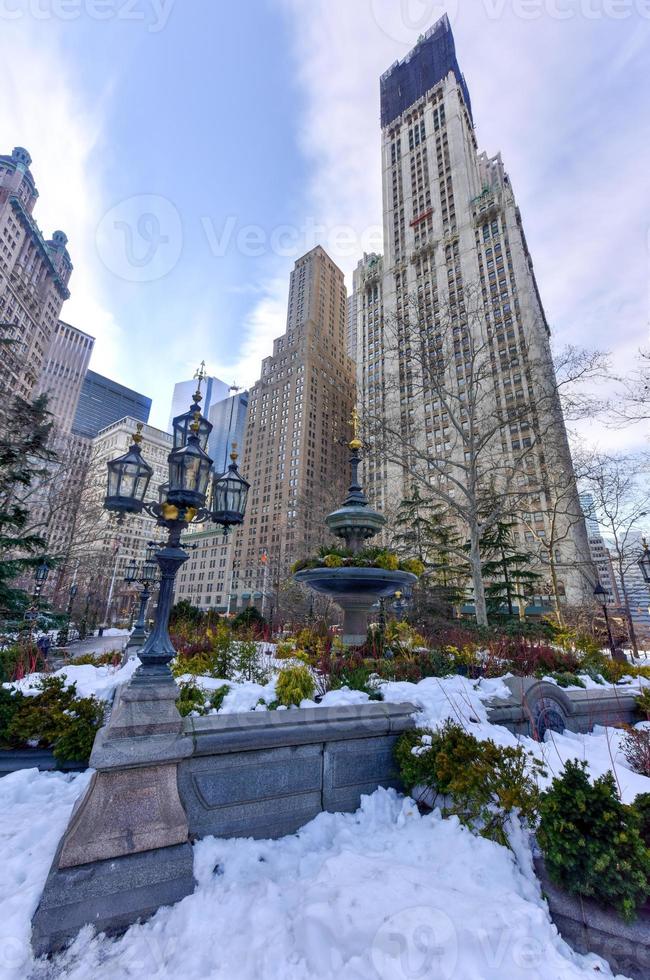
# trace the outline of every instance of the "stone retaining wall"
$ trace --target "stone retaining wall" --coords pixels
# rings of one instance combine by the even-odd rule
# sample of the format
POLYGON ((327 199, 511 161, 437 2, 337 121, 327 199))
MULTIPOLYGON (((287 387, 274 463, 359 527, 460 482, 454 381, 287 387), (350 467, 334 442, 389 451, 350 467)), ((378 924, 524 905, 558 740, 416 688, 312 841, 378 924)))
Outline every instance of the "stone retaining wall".
POLYGON ((572 732, 585 733, 590 732, 596 724, 606 726, 631 724, 637 719, 636 700, 641 690, 637 687, 608 687, 580 690, 566 690, 554 684, 529 677, 512 677, 504 680, 511 692, 511 698, 493 700, 488 707, 488 718, 491 723, 503 725, 515 734, 529 736, 542 739, 547 730, 561 732, 567 729, 572 732))
POLYGON ((621 974, 634 980, 647 980, 650 975, 650 909, 642 910, 638 918, 631 922, 625 922, 613 911, 602 908, 591 900, 568 894, 550 880, 543 859, 535 859, 535 870, 542 884, 543 893, 548 902, 552 920, 565 941, 579 953, 596 953, 608 961, 614 975, 621 974))
POLYGON ((393 757, 393 748, 399 734, 414 727, 412 716, 415 709, 412 704, 388 704, 379 702, 361 705, 268 712, 253 712, 185 719, 184 733, 194 739, 193 755, 179 764, 178 782, 181 801, 187 814, 190 837, 219 836, 279 837, 297 830, 323 810, 353 812, 358 808, 362 794, 372 793, 378 786, 401 788, 393 757))

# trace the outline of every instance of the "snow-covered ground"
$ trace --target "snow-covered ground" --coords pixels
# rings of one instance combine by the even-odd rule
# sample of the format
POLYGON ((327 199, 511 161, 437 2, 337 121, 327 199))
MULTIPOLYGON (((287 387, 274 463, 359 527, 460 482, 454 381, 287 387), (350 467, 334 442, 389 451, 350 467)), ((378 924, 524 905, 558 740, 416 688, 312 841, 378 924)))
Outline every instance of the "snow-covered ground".
MULTIPOLYGON (((321 814, 297 834, 275 841, 204 839, 195 845, 195 893, 174 907, 160 910, 148 923, 132 927, 120 940, 97 938, 86 928, 70 949, 50 962, 33 962, 29 945, 30 921, 58 842, 76 798, 86 787, 89 773, 76 776, 28 770, 0 779, 0 832, 4 857, 0 885, 0 979, 130 980, 135 977, 242 980, 300 980, 313 977, 385 980, 419 977, 465 980, 555 980, 612 976, 603 960, 575 955, 553 928, 533 872, 528 842, 517 836, 516 853, 470 834, 453 819, 442 819, 438 812, 422 817, 411 800, 382 789, 363 799, 357 814, 321 814)), ((551 734, 543 745, 487 723, 487 701, 509 695, 502 679, 473 681, 457 677, 381 684, 385 701, 414 703, 420 726, 436 727, 448 717, 464 723, 474 735, 505 745, 518 743, 545 760, 551 776, 560 772, 567 758, 586 758, 593 776, 614 769, 624 801, 650 790, 650 780, 630 771, 620 751, 620 732, 597 727, 591 735, 551 734)), ((128 680, 138 663, 134 658, 123 668, 67 667, 58 672, 77 682, 79 693, 108 697, 117 684, 128 680)), ((202 679, 206 687, 231 686, 221 711, 242 711, 275 699, 274 680, 266 685, 202 679)), ((368 695, 345 689, 327 693, 320 705, 364 703, 368 695)), ((29 679, 19 685, 29 691, 29 679)))
POLYGON ((398 980, 425 977, 437 980, 566 980, 612 976, 606 965, 596 957, 573 954, 553 928, 532 871, 530 853, 522 840, 516 854, 466 831, 455 818, 443 820, 438 812, 422 817, 411 800, 382 789, 363 799, 357 814, 321 814, 297 834, 275 841, 206 838, 195 845, 195 875, 198 884, 193 894, 174 907, 161 909, 148 923, 134 926, 119 940, 94 937, 90 927, 84 929, 70 949, 50 962, 34 963, 29 947, 29 923, 54 851, 77 794, 85 787, 88 775, 37 774, 33 769, 0 780, 0 821, 3 837, 4 872, 0 879, 0 974, 4 979, 130 980, 137 977, 194 980, 307 980, 311 978, 398 980))

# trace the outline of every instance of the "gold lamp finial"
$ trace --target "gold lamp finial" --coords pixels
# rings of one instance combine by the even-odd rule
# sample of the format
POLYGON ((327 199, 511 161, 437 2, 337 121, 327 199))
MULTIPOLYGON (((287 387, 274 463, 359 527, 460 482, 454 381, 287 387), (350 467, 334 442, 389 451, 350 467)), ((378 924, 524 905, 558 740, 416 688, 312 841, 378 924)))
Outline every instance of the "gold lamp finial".
POLYGON ((238 458, 237 445, 238 445, 236 441, 231 443, 231 449, 230 458, 234 464, 236 462, 238 458))
POLYGON ((352 411, 349 423, 353 430, 353 438, 349 444, 349 448, 354 451, 359 450, 362 446, 362 442, 359 438, 360 418, 356 406, 355 406, 352 411))
POLYGON ((139 421, 136 425, 136 432, 132 435, 133 444, 140 445, 143 439, 142 435, 143 423, 139 421))
POLYGON ((198 382, 196 391, 194 394, 194 398, 197 403, 202 400, 201 387, 202 383, 207 377, 205 361, 203 360, 193 376, 198 382))

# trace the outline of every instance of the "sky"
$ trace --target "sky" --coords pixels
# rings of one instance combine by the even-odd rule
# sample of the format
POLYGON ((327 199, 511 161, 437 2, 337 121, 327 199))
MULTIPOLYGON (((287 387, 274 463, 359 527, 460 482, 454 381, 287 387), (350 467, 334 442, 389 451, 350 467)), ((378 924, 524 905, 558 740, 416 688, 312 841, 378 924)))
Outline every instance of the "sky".
MULTIPOLYGON (((1 153, 21 144, 29 150, 40 196, 34 215, 47 238, 58 227, 67 233, 74 270, 62 318, 97 338, 91 367, 153 398, 151 423, 166 427, 174 382, 191 377, 201 360, 222 380, 247 387, 259 377, 261 359, 271 353, 273 338, 284 333, 289 274, 296 258, 319 241, 346 273, 347 283, 362 251, 381 250, 379 77, 446 10, 452 23, 459 61, 469 86, 479 146, 490 154, 501 151, 517 197, 555 345, 571 343, 612 352, 615 369, 625 370, 648 339, 650 297, 650 0, 129 0, 0 0, 0 58, 4 69, 0 109, 1 153)), ((639 439, 639 432, 611 432, 594 423, 588 434, 600 447, 618 448, 639 439)))

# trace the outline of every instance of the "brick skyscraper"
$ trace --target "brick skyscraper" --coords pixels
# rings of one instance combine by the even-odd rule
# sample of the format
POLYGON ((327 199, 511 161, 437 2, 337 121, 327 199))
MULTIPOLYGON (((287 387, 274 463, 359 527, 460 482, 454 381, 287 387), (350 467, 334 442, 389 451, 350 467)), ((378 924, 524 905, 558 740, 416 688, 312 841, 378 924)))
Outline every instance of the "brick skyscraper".
POLYGON ((274 341, 273 355, 263 360, 261 379, 251 388, 241 471, 251 484, 246 520, 234 541, 233 591, 241 601, 273 580, 285 577, 291 564, 324 541, 323 519, 343 498, 349 479, 348 452, 344 444, 348 420, 355 402, 354 365, 347 352, 347 296, 343 274, 319 245, 296 261, 290 280, 286 335, 274 341))

